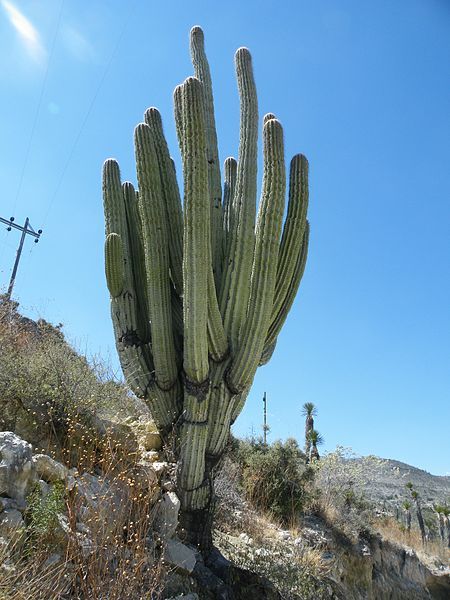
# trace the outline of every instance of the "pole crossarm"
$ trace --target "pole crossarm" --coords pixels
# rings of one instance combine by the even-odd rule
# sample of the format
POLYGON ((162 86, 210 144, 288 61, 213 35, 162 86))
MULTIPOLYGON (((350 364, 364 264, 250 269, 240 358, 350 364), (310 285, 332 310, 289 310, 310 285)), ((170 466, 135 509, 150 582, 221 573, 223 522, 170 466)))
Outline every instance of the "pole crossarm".
POLYGON ((35 238, 34 240, 37 244, 42 233, 41 228, 37 232, 29 225, 29 218, 27 217, 23 226, 17 225, 14 221, 14 217, 12 217, 8 220, 4 218, 0 217, 0 223, 3 223, 7 225, 7 230, 9 231, 13 228, 22 232, 22 233, 13 268, 11 277, 6 295, 7 299, 11 298, 12 293, 16 277, 18 267, 24 243, 27 234, 35 238))
MULTIPOLYGON (((8 226, 8 227, 17 229, 21 231, 25 230, 25 226, 16 225, 18 224, 14 223, 13 218, 7 219, 0 217, 0 223, 3 223, 8 226)), ((35 231, 28 223, 25 234, 26 233, 36 238, 37 239, 39 239, 41 234, 42 234, 42 230, 35 231)))

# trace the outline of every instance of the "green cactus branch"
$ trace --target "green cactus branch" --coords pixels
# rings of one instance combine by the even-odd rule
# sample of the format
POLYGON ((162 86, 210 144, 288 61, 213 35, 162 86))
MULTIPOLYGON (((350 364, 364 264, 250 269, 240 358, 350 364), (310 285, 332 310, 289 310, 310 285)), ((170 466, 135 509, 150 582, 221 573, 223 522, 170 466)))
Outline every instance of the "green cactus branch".
POLYGON ((148 125, 141 123, 135 128, 135 146, 137 177, 139 185, 139 211, 141 216, 147 278, 147 291, 151 324, 152 344, 156 382, 161 389, 168 390, 175 384, 178 374, 174 345, 172 315, 170 296, 168 225, 165 207, 162 199, 161 182, 156 151, 151 129, 148 125))
POLYGON ((275 349, 277 337, 294 301, 305 267, 309 235, 306 217, 308 202, 308 164, 304 155, 297 155, 291 160, 287 216, 283 226, 286 183, 283 131, 273 112, 263 118, 263 186, 256 218, 258 107, 250 53, 245 47, 237 50, 235 61, 240 103, 240 135, 237 161, 229 157, 224 163, 223 198, 211 78, 201 28, 192 28, 190 44, 195 77, 188 77, 174 92, 174 115, 183 168, 183 199, 182 203, 174 166, 165 138, 160 114, 154 107, 145 111, 144 122, 136 126, 134 138, 138 191, 128 182, 122 184, 116 160, 108 159, 103 167, 103 192, 106 224, 105 265, 116 344, 125 377, 132 390, 147 402, 164 438, 172 430, 175 434, 175 452, 178 459, 177 487, 182 506, 182 522, 190 542, 205 544, 203 511, 208 510, 212 500, 211 472, 227 445, 230 427, 243 407, 258 365, 267 363, 275 349))
POLYGON ((224 163, 224 183, 223 206, 223 222, 222 226, 223 230, 223 253, 226 260, 229 256, 229 244, 230 232, 233 228, 234 224, 233 199, 235 190, 237 170, 237 161, 232 157, 228 157, 224 163))
POLYGON ((112 298, 116 298, 121 295, 124 285, 124 268, 123 245, 120 235, 116 233, 111 233, 106 237, 105 244, 105 273, 109 291, 112 298))
POLYGON ((181 297, 183 293, 182 265, 183 251, 182 245, 183 235, 183 220, 181 200, 176 176, 174 164, 170 156, 166 140, 163 131, 161 116, 159 112, 156 108, 150 108, 145 112, 144 119, 151 130, 156 152, 161 182, 161 189, 165 207, 168 226, 170 264, 170 273, 176 290, 181 297))
POLYGON ((228 376, 231 387, 240 393, 251 384, 263 350, 265 339, 271 318, 278 260, 278 251, 284 207, 286 180, 285 172, 283 134, 281 124, 276 119, 269 119, 264 126, 264 165, 263 186, 256 228, 256 243, 251 277, 250 296, 247 313, 239 345, 228 376))
POLYGON ((237 348, 240 330, 245 319, 250 290, 251 271, 253 260, 255 233, 257 156, 258 110, 256 88, 253 76, 252 64, 250 52, 245 48, 240 48, 235 55, 236 72, 241 103, 240 136, 235 190, 233 198, 233 211, 235 215, 230 233, 230 254, 223 273, 220 305, 224 320, 224 324, 233 351, 237 348))
POLYGON ((204 34, 200 27, 195 27, 191 29, 190 40, 191 58, 194 69, 195 77, 203 84, 205 119, 206 145, 208 169, 208 182, 210 201, 211 245, 212 263, 216 287, 220 285, 223 255, 222 246, 222 231, 221 178, 214 110, 213 93, 210 71, 204 47, 204 34))

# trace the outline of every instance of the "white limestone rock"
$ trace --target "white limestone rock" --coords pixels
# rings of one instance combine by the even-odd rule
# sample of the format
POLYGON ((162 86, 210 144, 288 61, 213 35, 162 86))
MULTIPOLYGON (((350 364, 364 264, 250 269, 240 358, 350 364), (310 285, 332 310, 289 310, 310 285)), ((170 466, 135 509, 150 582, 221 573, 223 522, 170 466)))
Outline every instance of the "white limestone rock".
POLYGON ((0 432, 0 495, 5 495, 13 499, 23 502, 37 480, 36 471, 32 458, 32 445, 23 440, 12 432, 0 432))

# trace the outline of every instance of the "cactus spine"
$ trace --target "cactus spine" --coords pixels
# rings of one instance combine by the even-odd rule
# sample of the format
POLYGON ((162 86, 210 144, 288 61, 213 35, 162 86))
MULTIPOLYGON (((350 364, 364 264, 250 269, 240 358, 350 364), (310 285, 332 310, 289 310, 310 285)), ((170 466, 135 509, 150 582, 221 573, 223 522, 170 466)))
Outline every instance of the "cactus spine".
POLYGON ((102 171, 106 229, 105 266, 116 343, 124 374, 132 390, 147 402, 163 437, 174 431, 178 464, 178 491, 182 504, 181 526, 187 539, 206 548, 211 544, 209 510, 212 499, 211 472, 225 449, 231 425, 241 411, 258 366, 269 361, 303 275, 307 254, 309 227, 306 218, 308 199, 308 166, 305 156, 295 155, 290 166, 287 218, 283 224, 286 182, 282 125, 271 112, 263 118, 263 186, 256 218, 258 106, 250 53, 245 47, 237 50, 235 60, 241 108, 238 160, 227 158, 224 165, 223 195, 219 164, 211 78, 200 27, 191 30, 191 54, 195 73, 174 91, 175 122, 183 166, 184 197, 182 205, 173 162, 164 136, 161 117, 156 108, 149 108, 134 133, 138 191, 128 182, 121 184, 118 163, 112 159, 107 160, 102 171))

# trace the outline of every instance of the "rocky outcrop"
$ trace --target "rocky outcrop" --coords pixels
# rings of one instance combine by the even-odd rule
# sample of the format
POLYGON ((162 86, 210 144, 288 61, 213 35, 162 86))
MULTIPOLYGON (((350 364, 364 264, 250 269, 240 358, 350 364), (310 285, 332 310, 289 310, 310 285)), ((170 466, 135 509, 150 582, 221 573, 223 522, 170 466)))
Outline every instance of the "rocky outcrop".
POLYGON ((331 529, 318 517, 307 517, 301 539, 305 539, 313 546, 321 548, 323 559, 329 564, 330 572, 329 576, 336 594, 344 600, 444 600, 450 598, 450 568, 440 570, 424 564, 413 550, 403 548, 383 539, 380 535, 368 535, 354 543, 331 529))

